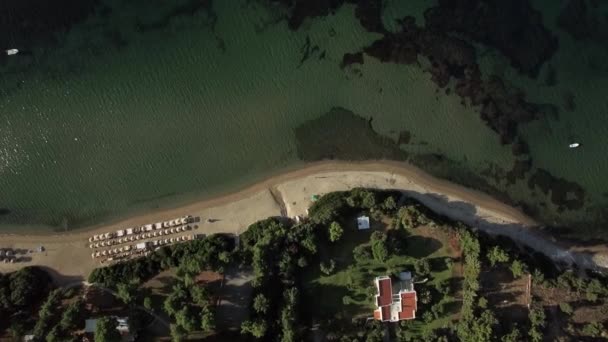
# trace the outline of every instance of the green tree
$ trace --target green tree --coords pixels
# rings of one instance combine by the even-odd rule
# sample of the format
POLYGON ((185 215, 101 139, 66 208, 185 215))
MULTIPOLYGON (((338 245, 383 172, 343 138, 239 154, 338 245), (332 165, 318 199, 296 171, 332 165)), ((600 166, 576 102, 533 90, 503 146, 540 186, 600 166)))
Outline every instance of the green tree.
POLYGON ((446 257, 444 260, 445 265, 448 270, 451 270, 453 266, 453 259, 450 257, 446 257))
POLYGON ((520 278, 524 273, 524 264, 520 262, 520 261, 516 259, 517 260, 513 260, 512 265, 511 263, 510 269, 512 273, 514 278, 520 278))
POLYGON ((509 256, 503 249, 498 246, 495 246, 489 250, 487 254, 487 257, 492 267, 496 265, 497 263, 501 263, 508 262, 509 260, 509 256))
POLYGON ((330 224, 329 231, 329 238, 331 242, 334 242, 339 241, 343 234, 343 229, 339 223, 335 221, 334 221, 330 224))
POLYGON ((522 335, 516 324, 508 334, 501 337, 501 342, 520 342, 522 339, 522 335))
POLYGON ((368 261, 372 258, 372 254, 369 246, 364 244, 356 246, 353 250, 353 257, 357 263, 363 263, 368 261))
POLYGON ((193 313, 191 308, 187 305, 175 313, 175 318, 176 324, 180 326, 187 332, 192 332, 197 326, 196 318, 193 313))
POLYGON ((48 274, 42 270, 36 267, 25 267, 8 275, 9 280, 10 296, 10 302, 17 307, 30 307, 41 300, 46 295, 48 286, 50 283, 50 278, 48 274))
POLYGON ((396 202, 393 196, 388 196, 384 201, 382 207, 383 205, 383 209, 388 212, 391 212, 395 210, 397 206, 396 202))
POLYGON ((415 262, 414 267, 417 276, 426 276, 430 275, 431 271, 431 268, 429 260, 425 258, 426 259, 419 259, 415 262))
POLYGON ((376 203, 376 198, 374 193, 370 191, 363 191, 361 195, 361 207, 369 209, 375 207, 376 203))
POLYGON ((78 300, 79 301, 72 302, 66 309, 63 313, 60 323, 60 328, 65 331, 71 331, 76 330, 82 320, 81 316, 83 309, 83 305, 82 301, 78 300))
POLYGON ((478 307, 481 309, 486 309, 487 307, 488 302, 486 298, 482 297, 480 297, 478 301, 478 307))
POLYGON ((186 289, 183 284, 179 283, 172 287, 172 292, 166 298, 163 304, 164 310, 169 316, 173 316, 179 310, 183 307, 183 304, 188 298, 186 289))
POLYGON ((201 328, 204 332, 208 332, 213 330, 214 328, 215 330, 215 314, 213 310, 212 310, 210 306, 204 306, 201 312, 201 328))
POLYGON ((573 309, 571 305, 567 302, 560 302, 559 304, 560 310, 564 313, 568 315, 570 315, 573 313, 573 309))
POLYGON ((592 337, 599 337, 601 336, 604 329, 601 323, 597 322, 598 321, 594 321, 587 324, 583 327, 582 332, 585 335, 592 337))
POLYGON ((152 301, 150 297, 145 297, 143 301, 143 306, 148 310, 152 311, 153 309, 152 301))
POLYGON ((45 338, 45 341, 48 342, 57 342, 62 341, 59 327, 56 324, 47 334, 45 338))
POLYGON ((128 305, 134 302, 135 300, 135 294, 137 289, 135 284, 131 282, 132 283, 121 283, 117 284, 117 297, 124 303, 128 305))
POLYGON ((321 272, 327 275, 329 275, 333 273, 335 269, 335 261, 332 259, 330 259, 328 263, 322 262, 320 264, 320 268, 321 272))
POLYGON ((33 335, 40 339, 45 337, 52 327, 53 320, 54 322, 58 314, 57 309, 60 304, 60 301, 62 296, 62 292, 59 288, 51 292, 45 301, 40 308, 38 314, 38 318, 34 327, 33 335))
POLYGON ((117 329, 118 323, 115 317, 105 317, 98 318, 96 325, 94 335, 94 342, 114 342, 122 340, 120 334, 117 329))
POLYGON ((529 318, 531 327, 528 332, 528 334, 532 342, 538 342, 542 341, 543 337, 541 330, 541 328, 545 326, 545 315, 544 311, 541 306, 537 308, 532 308, 529 312, 529 318))
POLYGON ((373 257, 378 261, 384 262, 388 258, 389 254, 387 246, 387 235, 380 231, 374 231, 371 236, 371 248, 373 257))
POLYGON ((304 267, 308 266, 308 262, 306 258, 307 257, 301 256, 303 257, 298 258, 297 265, 301 268, 306 268, 304 267))
POLYGON ((183 340, 186 335, 186 331, 180 325, 176 324, 170 324, 170 330, 171 338, 172 342, 179 342, 183 340))
POLYGON ((242 323, 241 328, 241 332, 244 334, 249 334, 257 338, 262 338, 266 333, 267 329, 267 325, 265 321, 263 320, 257 320, 253 321, 246 321, 242 323))
POLYGON ((265 314, 267 311, 269 306, 269 302, 265 295, 261 293, 254 298, 253 307, 256 312, 260 314, 265 314))
POLYGON ((190 295, 193 301, 196 305, 203 306, 208 305, 210 300, 210 294, 208 288, 207 288, 203 286, 193 286, 188 290, 190 291, 190 295))
POLYGON ((470 326, 470 331, 471 335, 469 339, 464 339, 467 341, 491 341, 493 334, 493 328, 498 322, 495 317, 491 310, 484 310, 478 319, 475 319, 469 322, 470 326))
POLYGON ((432 297, 431 293, 428 288, 423 288, 419 290, 417 295, 420 302, 424 304, 428 304, 432 301, 432 297))

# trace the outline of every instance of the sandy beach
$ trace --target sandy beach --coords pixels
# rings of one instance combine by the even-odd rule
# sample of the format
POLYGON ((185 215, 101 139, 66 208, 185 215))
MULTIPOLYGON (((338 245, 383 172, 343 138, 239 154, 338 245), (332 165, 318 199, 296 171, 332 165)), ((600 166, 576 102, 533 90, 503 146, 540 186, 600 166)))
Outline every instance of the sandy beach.
POLYGON ((537 223, 517 209, 509 206, 487 195, 431 176, 408 164, 393 162, 372 162, 358 163, 336 162, 321 162, 309 164, 303 168, 283 173, 233 193, 171 209, 157 211, 131 217, 118 222, 64 233, 30 234, 0 234, 0 248, 34 249, 42 245, 46 251, 28 254, 31 260, 14 264, 0 263, 0 272, 9 272, 25 266, 34 265, 47 267, 58 283, 63 284, 84 280, 93 269, 102 265, 91 257, 91 251, 88 247, 88 238, 92 235, 189 215, 202 218, 195 233, 240 233, 255 221, 272 216, 287 216, 304 215, 311 202, 311 195, 359 187, 400 190, 424 203, 434 211, 491 233, 507 235, 519 242, 543 252, 557 261, 572 262, 591 268, 608 266, 605 246, 585 247, 585 250, 554 241, 536 230, 537 223))

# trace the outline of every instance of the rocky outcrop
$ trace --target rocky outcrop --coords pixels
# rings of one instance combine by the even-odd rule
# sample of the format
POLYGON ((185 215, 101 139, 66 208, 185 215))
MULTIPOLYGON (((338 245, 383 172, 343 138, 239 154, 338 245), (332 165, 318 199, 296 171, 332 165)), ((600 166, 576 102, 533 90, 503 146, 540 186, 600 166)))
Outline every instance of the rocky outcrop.
POLYGON ((552 175, 546 170, 539 168, 533 173, 528 182, 529 188, 533 190, 537 187, 546 195, 551 194, 551 202, 558 206, 558 211, 569 210, 575 210, 583 207, 585 199, 585 190, 579 184, 552 175))
POLYGON ((423 27, 417 26, 413 17, 406 17, 400 21, 401 31, 394 33, 387 33, 380 39, 374 42, 363 50, 366 54, 376 58, 383 62, 389 62, 403 64, 413 64, 418 62, 418 54, 426 57, 431 64, 428 70, 431 74, 431 79, 441 88, 446 87, 452 78, 456 80, 456 93, 464 99, 468 99, 472 105, 481 106, 481 117, 491 129, 498 133, 503 144, 512 143, 516 138, 518 125, 536 119, 539 115, 539 108, 535 105, 526 101, 523 92, 508 86, 499 78, 495 76, 491 77, 486 81, 482 80, 480 71, 476 62, 476 56, 474 47, 465 41, 446 34, 423 27))
POLYGON ((426 27, 431 30, 442 32, 453 32, 483 44, 494 47, 503 53, 511 62, 513 66, 523 73, 535 77, 543 63, 549 59, 555 52, 558 46, 557 38, 544 27, 540 13, 533 9, 528 0, 440 0, 438 5, 428 9, 425 13, 426 27))
POLYGON ((563 8, 557 19, 557 26, 570 34, 575 40, 587 40, 604 41, 608 39, 608 12, 600 10, 598 1, 578 0, 570 0, 563 8))

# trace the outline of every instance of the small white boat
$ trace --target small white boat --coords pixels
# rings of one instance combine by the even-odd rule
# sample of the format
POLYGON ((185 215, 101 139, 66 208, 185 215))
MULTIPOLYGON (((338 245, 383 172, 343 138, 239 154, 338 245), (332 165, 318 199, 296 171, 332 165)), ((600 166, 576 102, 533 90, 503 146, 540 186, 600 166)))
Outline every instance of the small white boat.
POLYGON ((15 55, 20 51, 17 49, 8 49, 10 50, 6 50, 6 54, 10 56, 11 55, 15 55))
POLYGON ((571 143, 570 145, 569 143, 569 148, 571 148, 571 149, 580 147, 580 143, 571 143))

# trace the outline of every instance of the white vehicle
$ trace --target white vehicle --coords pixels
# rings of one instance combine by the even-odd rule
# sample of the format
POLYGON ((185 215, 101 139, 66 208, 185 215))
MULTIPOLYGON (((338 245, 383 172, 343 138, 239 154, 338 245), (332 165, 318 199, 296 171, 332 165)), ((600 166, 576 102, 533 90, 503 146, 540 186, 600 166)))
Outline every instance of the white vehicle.
POLYGON ((10 50, 6 50, 6 54, 10 56, 11 55, 15 55, 20 51, 17 49, 8 49, 10 50))
POLYGON ((580 143, 574 142, 576 143, 573 143, 569 144, 569 148, 573 149, 576 148, 580 147, 580 143))

